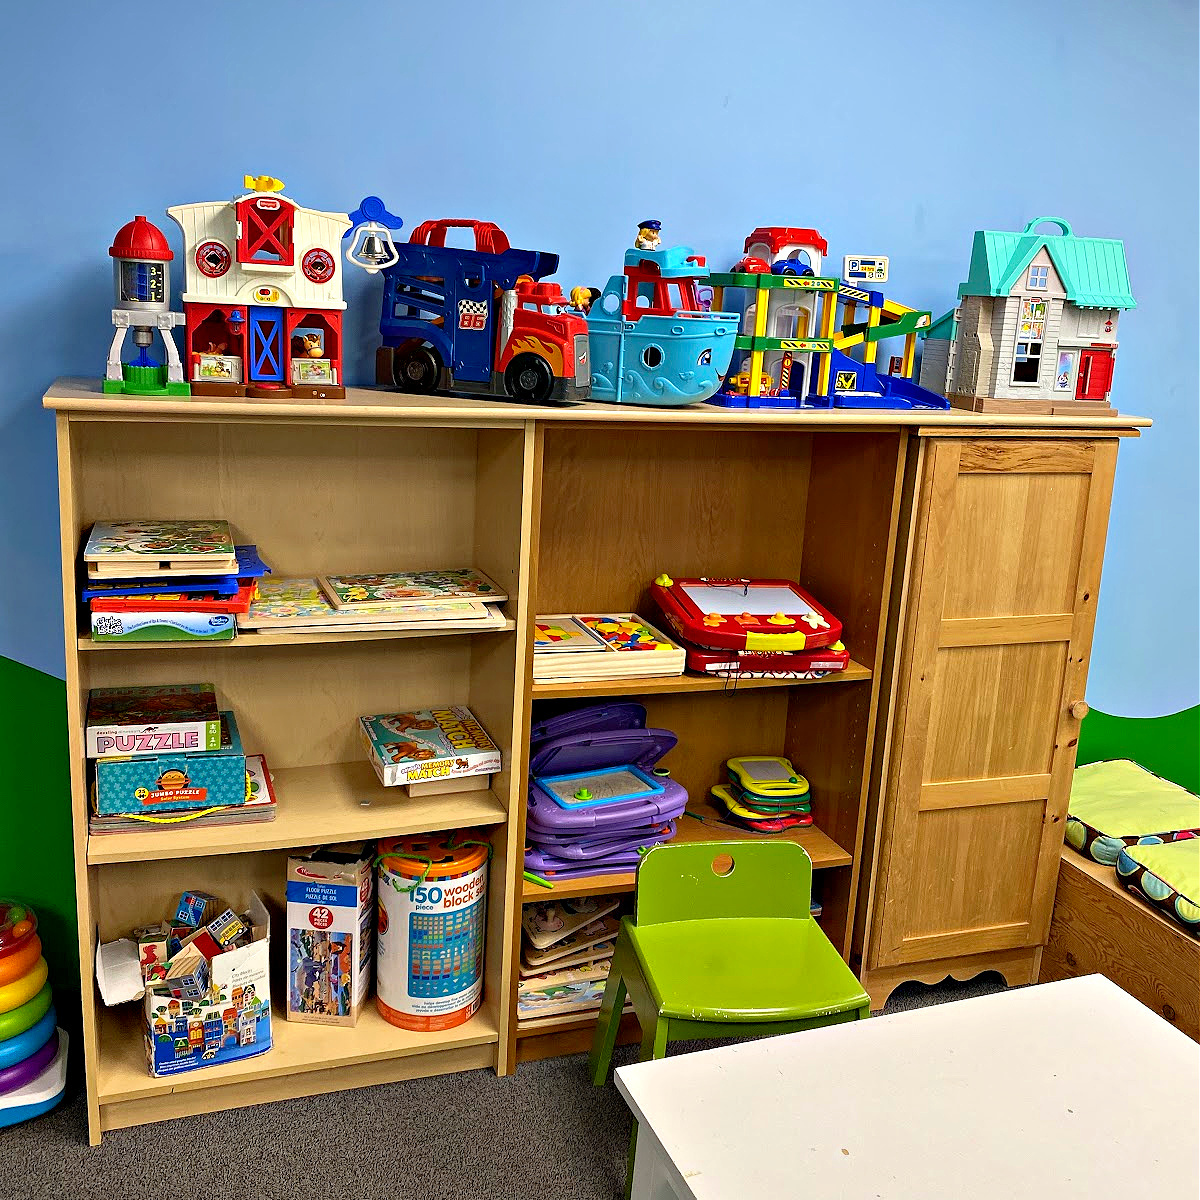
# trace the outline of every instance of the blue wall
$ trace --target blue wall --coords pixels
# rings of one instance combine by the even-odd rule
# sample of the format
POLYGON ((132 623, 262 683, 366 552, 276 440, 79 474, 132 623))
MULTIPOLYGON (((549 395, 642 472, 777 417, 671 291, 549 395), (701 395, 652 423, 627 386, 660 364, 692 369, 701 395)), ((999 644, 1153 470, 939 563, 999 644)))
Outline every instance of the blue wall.
MULTIPOLYGON (((889 252, 896 298, 940 312, 952 303, 976 228, 1019 229, 1034 214, 1064 214, 1081 234, 1124 237, 1138 309, 1124 318, 1113 402, 1156 419, 1156 429, 1122 449, 1088 696, 1104 710, 1138 716, 1174 711, 1197 702, 1197 14, 1194 2, 1059 1, 1040 8, 962 3, 817 5, 780 0, 753 2, 445 3, 96 4, 75 2, 26 6, 8 16, 0 137, 0 325, 5 332, 0 400, 0 654, 61 676, 53 420, 38 407, 42 389, 57 374, 99 375, 111 333, 108 246, 118 226, 144 212, 179 242, 165 205, 234 195, 245 172, 277 174, 302 204, 343 211, 375 191, 411 225, 430 216, 467 215, 498 221, 516 244, 562 252, 561 281, 604 284, 641 216, 661 216, 668 240, 687 242, 726 265, 756 223, 816 224, 834 252, 889 252)), ((364 276, 351 284, 349 379, 370 381, 376 294, 364 276)))

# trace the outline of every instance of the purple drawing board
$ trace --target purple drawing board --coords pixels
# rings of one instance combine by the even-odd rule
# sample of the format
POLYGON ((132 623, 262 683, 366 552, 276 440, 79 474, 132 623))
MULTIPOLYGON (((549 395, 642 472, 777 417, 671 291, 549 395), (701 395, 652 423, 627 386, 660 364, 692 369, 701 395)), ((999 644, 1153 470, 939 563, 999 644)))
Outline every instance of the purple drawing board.
POLYGON ((542 874, 547 874, 556 879, 619 873, 635 871, 642 856, 636 850, 624 852, 604 859, 583 861, 561 859, 536 850, 528 850, 525 855, 525 869, 542 874))
POLYGON ((580 733, 589 734, 610 730, 644 728, 646 723, 646 711, 644 706, 635 702, 616 702, 593 705, 559 714, 533 724, 530 733, 531 756, 546 743, 580 733))
POLYGON ((638 830, 611 838, 583 841, 575 840, 554 844, 540 838, 532 839, 527 851, 533 850, 557 859, 581 862, 605 858, 641 848, 648 848, 669 839, 675 833, 675 822, 669 822, 664 825, 654 826, 652 831, 638 830))
POLYGON ((532 827, 561 832, 582 832, 645 825, 657 820, 664 821, 679 815, 686 800, 686 793, 681 785, 668 778, 657 779, 663 789, 660 794, 626 800, 619 800, 585 808, 563 809, 539 782, 539 777, 575 774, 633 765, 647 772, 676 745, 677 738, 670 731, 659 729, 626 728, 574 733, 547 741, 533 754, 530 765, 529 819, 532 827))
POLYGON ((529 830, 529 840, 536 843, 540 848, 547 849, 558 855, 564 855, 568 847, 577 848, 583 857, 591 857, 632 843, 637 844, 647 843, 665 830, 670 830, 671 823, 655 822, 644 826, 624 828, 590 837, 569 832, 565 834, 550 830, 529 830))

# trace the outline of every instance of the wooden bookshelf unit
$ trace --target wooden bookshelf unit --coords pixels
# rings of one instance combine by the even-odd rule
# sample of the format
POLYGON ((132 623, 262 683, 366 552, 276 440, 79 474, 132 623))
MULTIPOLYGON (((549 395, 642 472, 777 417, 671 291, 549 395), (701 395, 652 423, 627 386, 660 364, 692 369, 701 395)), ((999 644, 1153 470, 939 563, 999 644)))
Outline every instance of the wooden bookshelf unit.
POLYGON ((750 753, 786 753, 811 781, 814 825, 786 834, 811 854, 823 929, 846 958, 871 955, 864 928, 889 812, 882 765, 890 753, 904 621, 927 444, 1038 437, 1040 444, 1092 445, 1136 432, 1138 418, 1039 418, 953 412, 653 410, 588 404, 548 407, 348 389, 345 400, 105 397, 95 381, 61 380, 44 397, 57 422, 73 821, 90 1138, 111 1128, 305 1094, 486 1066, 507 1074, 522 1060, 586 1047, 594 1013, 517 1023, 515 1003, 521 903, 552 897, 633 891, 632 874, 567 881, 549 891, 522 880, 529 722, 595 698, 629 696, 646 704, 650 724, 674 730, 679 744, 663 762, 691 798, 676 837, 691 840, 752 838, 721 823, 708 794, 728 756, 750 753), (163 1080, 146 1073, 136 1008, 104 1009, 93 982, 95 946, 159 916, 171 897, 189 886, 237 896, 257 888, 272 908, 275 968, 283 958, 284 863, 290 850, 321 843, 468 826, 492 844, 482 1010, 464 1027, 414 1035, 382 1022, 370 1003, 354 1030, 287 1023, 281 1010, 282 982, 275 983, 274 1047, 264 1055, 163 1080), (97 518, 225 517, 239 540, 256 543, 277 575, 475 565, 508 591, 505 628, 483 632, 241 634, 230 644, 93 644, 77 604, 79 540, 97 518), (811 682, 684 677, 558 685, 531 684, 531 623, 536 612, 639 611, 651 617, 646 587, 663 570, 677 576, 796 577, 843 620, 848 670, 811 682), (82 716, 90 687, 212 680, 223 703, 235 710, 247 752, 264 754, 274 776, 279 811, 271 824, 89 836, 82 716), (467 703, 501 747, 504 766, 488 790, 412 799, 379 785, 356 743, 359 714, 467 703))

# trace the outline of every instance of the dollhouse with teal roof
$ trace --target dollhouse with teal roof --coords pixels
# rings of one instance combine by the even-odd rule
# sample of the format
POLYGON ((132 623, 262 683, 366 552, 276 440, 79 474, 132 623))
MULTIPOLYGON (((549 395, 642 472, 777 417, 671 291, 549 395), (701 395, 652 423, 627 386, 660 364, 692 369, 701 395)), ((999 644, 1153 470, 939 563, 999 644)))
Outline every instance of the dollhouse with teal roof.
POLYGON ((1108 411, 1120 313, 1136 304, 1131 292, 1123 244, 1118 240, 1075 236, 1068 222, 1058 217, 1038 217, 1018 233, 983 231, 975 232, 968 278, 959 288, 959 307, 931 324, 926 337, 920 385, 947 394, 955 406, 980 411, 1065 412, 1108 411), (1056 225, 1058 233, 1037 232, 1042 224, 1056 225))

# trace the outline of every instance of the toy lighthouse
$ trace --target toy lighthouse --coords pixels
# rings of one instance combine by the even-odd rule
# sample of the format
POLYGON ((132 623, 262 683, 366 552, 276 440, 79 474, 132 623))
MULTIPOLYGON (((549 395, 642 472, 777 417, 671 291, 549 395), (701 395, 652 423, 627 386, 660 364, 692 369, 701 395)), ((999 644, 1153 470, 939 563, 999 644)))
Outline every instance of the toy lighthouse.
POLYGON ((184 316, 170 311, 170 261, 174 258, 163 233, 142 215, 120 228, 108 252, 114 261, 114 285, 116 305, 111 312, 115 331, 108 356, 103 392, 148 395, 190 395, 190 388, 184 380, 181 360, 171 332, 174 326, 184 322, 184 316), (155 328, 159 331, 165 351, 166 365, 160 365, 149 353, 155 328), (122 351, 127 331, 132 328, 137 354, 131 363, 122 363, 122 351))

